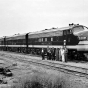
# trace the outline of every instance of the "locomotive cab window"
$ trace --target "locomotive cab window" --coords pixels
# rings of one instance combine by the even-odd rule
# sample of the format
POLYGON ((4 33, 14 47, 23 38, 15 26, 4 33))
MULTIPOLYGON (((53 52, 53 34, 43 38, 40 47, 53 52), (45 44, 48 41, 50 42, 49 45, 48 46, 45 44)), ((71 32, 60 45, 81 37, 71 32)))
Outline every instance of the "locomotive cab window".
POLYGON ((72 29, 73 33, 79 32, 84 30, 84 27, 82 26, 77 26, 72 29))

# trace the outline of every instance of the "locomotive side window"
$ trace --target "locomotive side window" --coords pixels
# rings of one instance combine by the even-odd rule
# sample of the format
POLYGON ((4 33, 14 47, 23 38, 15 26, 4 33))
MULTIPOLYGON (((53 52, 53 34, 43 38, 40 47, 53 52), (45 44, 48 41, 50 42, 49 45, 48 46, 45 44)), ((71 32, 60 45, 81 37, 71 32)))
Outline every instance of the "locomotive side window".
POLYGON ((66 35, 67 33, 67 31, 65 29, 63 32, 63 35, 66 35))
POLYGON ((63 33, 63 35, 68 35, 72 33, 71 29, 67 29, 69 30, 64 30, 63 33))
POLYGON ((70 30, 67 30, 67 34, 70 34, 70 30))
POLYGON ((38 42, 38 38, 35 38, 35 42, 38 42))

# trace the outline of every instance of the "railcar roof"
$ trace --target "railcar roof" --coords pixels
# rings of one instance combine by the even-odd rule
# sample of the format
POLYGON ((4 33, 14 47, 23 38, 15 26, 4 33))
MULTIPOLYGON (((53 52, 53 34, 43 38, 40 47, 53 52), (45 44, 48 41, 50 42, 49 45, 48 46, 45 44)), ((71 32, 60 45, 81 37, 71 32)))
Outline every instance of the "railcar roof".
MULTIPOLYGON (((57 31, 61 31, 73 28, 74 26, 75 28, 74 24, 73 26, 64 27, 60 28, 53 28, 44 30, 33 32, 29 32, 28 35, 37 34, 41 33, 45 33, 57 31)), ((18 38, 19 39, 27 34, 28 33, 23 33, 25 34, 18 34, 10 36, 4 36, 9 39, 10 38, 18 38)), ((1 40, 5 37, 1 37, 0 40, 1 40)), ((75 25, 78 26, 83 26, 81 25, 75 25)))
POLYGON ((4 40, 4 37, 0 37, 0 41, 4 40))
POLYGON ((2 37, 0 37, 0 39, 4 38, 4 36, 2 37))
POLYGON ((11 40, 20 39, 25 39, 25 37, 26 33, 24 34, 20 34, 9 36, 5 36, 7 40, 11 40))
POLYGON ((72 26, 68 26, 68 27, 56 28, 47 29, 40 31, 33 32, 29 33, 29 35, 34 34, 44 33, 56 31, 61 31, 66 30, 72 28, 72 26))
POLYGON ((0 37, 0 39, 3 39, 5 37, 0 37))
POLYGON ((9 36, 5 36, 6 38, 13 37, 22 36, 26 35, 26 33, 24 34, 18 34, 9 36))

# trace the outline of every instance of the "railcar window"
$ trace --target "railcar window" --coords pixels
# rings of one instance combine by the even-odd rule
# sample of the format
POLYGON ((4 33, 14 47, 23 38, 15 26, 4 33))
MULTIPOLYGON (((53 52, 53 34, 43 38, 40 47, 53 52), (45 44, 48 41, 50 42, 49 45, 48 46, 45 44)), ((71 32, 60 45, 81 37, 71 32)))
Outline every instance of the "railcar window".
POLYGON ((59 37, 57 35, 56 37, 56 41, 59 41, 59 37))
POLYGON ((61 36, 59 36, 59 41, 62 41, 63 39, 63 37, 61 36))
POLYGON ((51 37, 47 37, 47 41, 51 41, 51 37))
POLYGON ((24 40, 20 40, 24 43, 22 44, 26 44, 26 41, 24 40))
POLYGON ((0 44, 1 46, 1 41, 0 44))
POLYGON ((4 44, 4 41, 2 41, 2 44, 4 44))
POLYGON ((43 43, 43 39, 42 37, 42 41, 43 43))
POLYGON ((39 38, 39 42, 43 41, 41 40, 43 39, 39 38))
POLYGON ((47 38, 45 38, 45 41, 47 41, 47 38))
POLYGON ((75 27, 72 29, 73 33, 79 32, 84 30, 84 28, 85 27, 81 26, 76 27, 78 26, 75 27))
POLYGON ((53 38, 51 36, 51 41, 53 41, 53 38))
POLYGON ((38 42, 38 38, 35 38, 35 42, 38 42))
POLYGON ((32 39, 28 39, 28 44, 31 44, 32 43, 32 39))
POLYGON ((53 41, 56 41, 57 39, 57 37, 55 35, 53 38, 53 41))

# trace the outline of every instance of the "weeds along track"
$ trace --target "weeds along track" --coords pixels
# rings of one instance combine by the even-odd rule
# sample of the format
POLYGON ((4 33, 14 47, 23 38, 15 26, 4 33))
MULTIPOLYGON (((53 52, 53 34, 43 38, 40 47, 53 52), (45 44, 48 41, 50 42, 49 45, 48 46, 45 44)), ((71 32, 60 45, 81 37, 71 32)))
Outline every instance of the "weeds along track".
POLYGON ((88 69, 86 68, 79 67, 75 66, 68 65, 64 62, 65 63, 61 62, 63 63, 58 63, 54 61, 45 60, 33 59, 34 56, 31 55, 31 57, 28 55, 23 55, 25 54, 21 55, 23 54, 10 53, 6 53, 6 51, 4 55, 3 52, 0 52, 0 58, 4 58, 6 61, 7 57, 8 59, 12 59, 12 60, 26 63, 35 64, 33 65, 41 66, 48 69, 51 69, 59 71, 64 72, 68 74, 71 74, 81 76, 88 76, 88 69))

